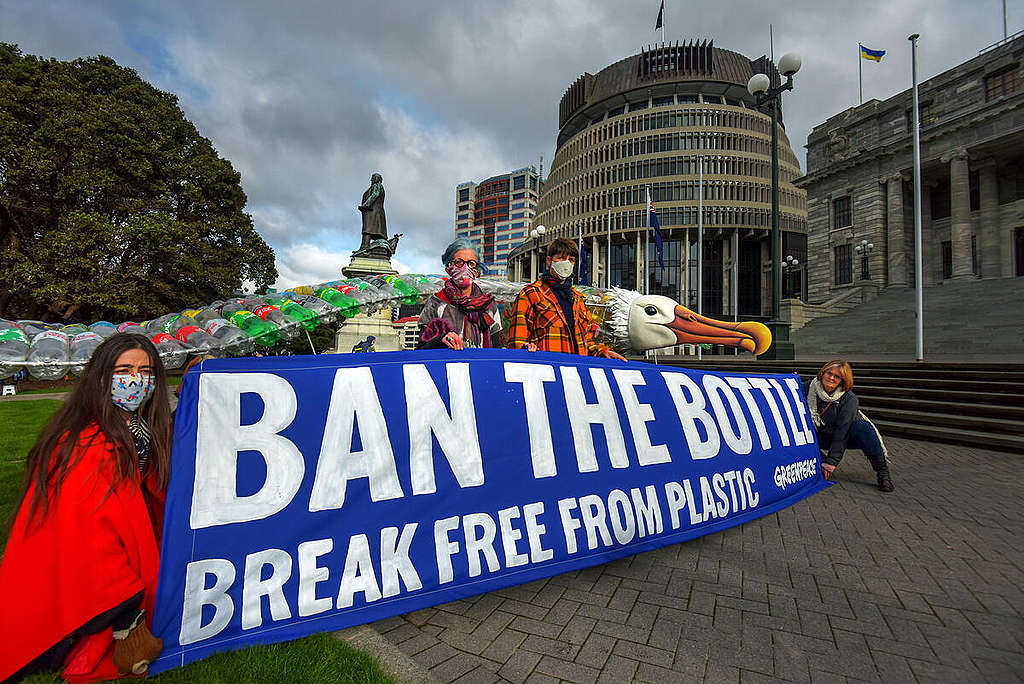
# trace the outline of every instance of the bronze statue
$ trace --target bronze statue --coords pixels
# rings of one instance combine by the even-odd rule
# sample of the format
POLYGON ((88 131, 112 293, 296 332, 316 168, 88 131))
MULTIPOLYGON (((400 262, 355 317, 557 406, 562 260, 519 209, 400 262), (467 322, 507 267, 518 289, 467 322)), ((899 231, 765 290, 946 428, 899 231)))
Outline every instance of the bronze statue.
POLYGON ((371 186, 363 193, 361 203, 358 208, 362 215, 362 239, 359 252, 367 251, 374 241, 382 240, 386 241, 388 237, 386 223, 386 217, 384 208, 385 192, 380 173, 373 173, 370 180, 371 186))

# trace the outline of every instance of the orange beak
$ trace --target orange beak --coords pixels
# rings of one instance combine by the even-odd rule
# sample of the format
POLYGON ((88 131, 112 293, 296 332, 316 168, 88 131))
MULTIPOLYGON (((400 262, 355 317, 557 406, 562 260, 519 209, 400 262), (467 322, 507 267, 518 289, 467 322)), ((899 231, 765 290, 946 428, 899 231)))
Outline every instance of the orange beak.
POLYGON ((666 325, 675 333, 679 344, 719 344, 739 348, 757 355, 764 353, 771 345, 772 337, 768 328, 761 323, 749 321, 741 322, 725 322, 709 318, 696 313, 678 304, 675 309, 675 319, 666 325))

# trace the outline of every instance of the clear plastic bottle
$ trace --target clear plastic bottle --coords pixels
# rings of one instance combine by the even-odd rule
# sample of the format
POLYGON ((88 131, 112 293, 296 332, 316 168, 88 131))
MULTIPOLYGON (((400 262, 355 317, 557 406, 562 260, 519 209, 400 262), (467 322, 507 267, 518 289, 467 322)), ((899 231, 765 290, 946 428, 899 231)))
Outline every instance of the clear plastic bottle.
POLYGON ((22 367, 20 362, 24 362, 29 351, 29 338, 19 326, 12 322, 0 319, 0 379, 15 375, 22 367))
POLYGON ((292 323, 297 323, 307 330, 313 330, 320 324, 319 317, 315 312, 294 300, 276 295, 269 295, 265 297, 267 303, 277 307, 292 323))
POLYGON ((310 294, 306 294, 292 293, 291 299, 304 307, 312 311, 319 317, 320 321, 326 323, 334 320, 339 316, 339 311, 336 307, 314 295, 310 294))
POLYGON ((66 334, 58 330, 46 330, 36 335, 32 340, 30 350, 27 358, 29 372, 34 378, 42 380, 56 380, 64 377, 68 372, 69 340, 66 334))
POLYGON ((265 303, 261 298, 252 298, 245 300, 244 304, 252 313, 260 318, 277 326, 280 330, 280 337, 283 339, 292 339, 296 337, 298 333, 298 325, 287 317, 284 314, 279 308, 273 305, 265 303))
POLYGON ((91 331, 99 335, 105 339, 117 333, 117 329, 115 325, 106 321, 96 321, 90 327, 91 331))
POLYGON ((177 339, 166 333, 161 332, 153 336, 151 340, 156 347, 166 369, 175 369, 181 367, 184 363, 188 355, 188 351, 177 339))
POLYGON ((147 337, 146 332, 140 324, 131 321, 127 321, 117 325, 117 332, 122 333, 142 335, 147 337))
POLYGON ((214 337, 210 335, 204 330, 194 325, 188 325, 178 329, 174 336, 178 341, 182 343, 194 353, 198 353, 207 354, 216 351, 221 345, 214 337))
POLYGON ((75 375, 80 374, 94 351, 103 341, 104 338, 91 330, 87 330, 71 337, 70 342, 70 360, 72 364, 70 367, 70 372, 75 375))
POLYGON ((244 356, 252 353, 254 346, 252 338, 239 328, 222 318, 207 319, 205 331, 217 341, 220 348, 230 353, 244 356))

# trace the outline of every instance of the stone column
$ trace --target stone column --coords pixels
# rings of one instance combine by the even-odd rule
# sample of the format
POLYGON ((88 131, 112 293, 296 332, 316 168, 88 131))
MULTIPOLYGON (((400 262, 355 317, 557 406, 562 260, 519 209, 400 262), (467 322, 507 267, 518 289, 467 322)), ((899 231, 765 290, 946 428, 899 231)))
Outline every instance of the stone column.
POLYGON ((903 180, 902 175, 897 173, 883 179, 887 187, 887 232, 886 241, 888 286, 904 286, 908 285, 907 270, 906 239, 905 232, 903 202, 903 180))
POLYGON ((738 263, 739 241, 739 229, 733 229, 732 234, 731 248, 732 254, 732 266, 731 270, 732 274, 731 278, 732 282, 731 295, 731 312, 734 317, 738 317, 738 263))
POLYGON ((538 258, 538 254, 539 248, 535 247, 530 253, 531 274, 530 277, 529 282, 533 282, 538 276, 537 266, 538 258))
POLYGON ((951 207, 952 280, 972 278, 972 259, 969 182, 969 167, 968 154, 964 148, 957 148, 943 157, 943 161, 948 161, 950 165, 951 207))
POLYGON ((642 294, 645 294, 647 290, 647 283, 646 264, 644 260, 646 255, 641 254, 642 247, 641 236, 638 230, 636 233, 636 271, 637 275, 636 279, 637 291, 642 294))
POLYGON ((591 238, 591 271, 590 282, 592 286, 599 286, 599 272, 600 248, 598 239, 596 236, 591 238))
POLYGON ((690 282, 689 284, 690 262, 690 246, 689 229, 684 229, 683 246, 683 252, 681 282, 682 293, 679 303, 688 308, 690 307, 689 296, 690 282))
POLYGON ((994 160, 990 159, 984 161, 979 167, 980 199, 980 234, 978 239, 980 276, 984 278, 994 278, 1003 276, 1001 266, 1000 249, 997 166, 994 160))

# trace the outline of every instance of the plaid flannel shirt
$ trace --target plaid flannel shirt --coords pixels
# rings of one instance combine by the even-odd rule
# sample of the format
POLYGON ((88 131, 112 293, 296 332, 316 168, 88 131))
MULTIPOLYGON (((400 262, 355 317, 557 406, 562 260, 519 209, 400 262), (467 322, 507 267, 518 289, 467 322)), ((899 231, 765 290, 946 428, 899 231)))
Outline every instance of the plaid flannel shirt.
POLYGON ((524 287, 513 304, 512 325, 509 334, 508 348, 520 349, 530 342, 535 343, 540 351, 571 353, 593 356, 601 356, 608 349, 607 345, 596 343, 593 334, 596 325, 585 305, 583 296, 573 288, 572 308, 574 321, 572 326, 567 325, 561 305, 552 289, 539 280, 524 287))

